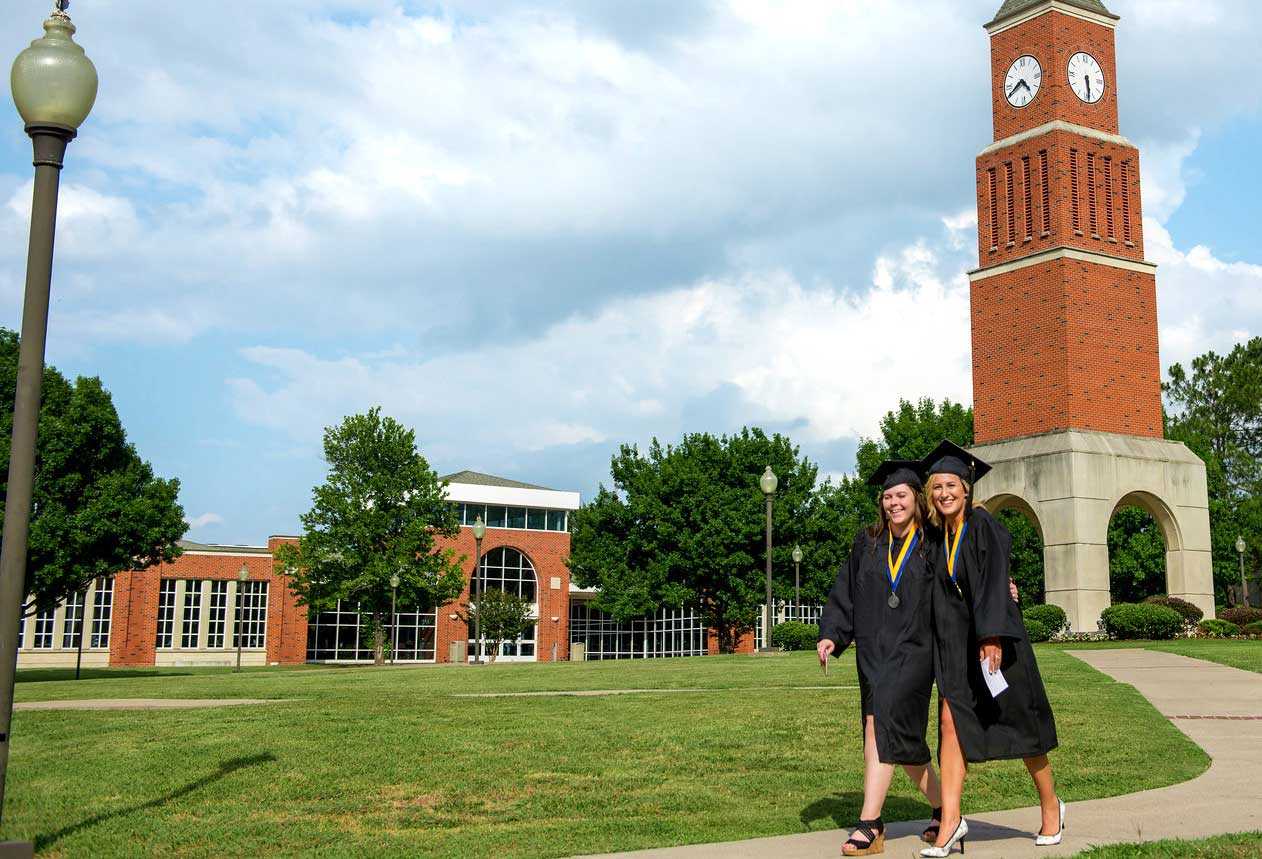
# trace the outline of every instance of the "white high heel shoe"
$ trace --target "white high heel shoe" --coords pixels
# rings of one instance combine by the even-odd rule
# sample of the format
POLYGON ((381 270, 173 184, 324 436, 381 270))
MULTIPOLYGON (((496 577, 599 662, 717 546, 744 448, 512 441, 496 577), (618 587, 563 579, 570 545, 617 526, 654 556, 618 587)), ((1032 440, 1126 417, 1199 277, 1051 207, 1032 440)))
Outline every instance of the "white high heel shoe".
POLYGON ((964 839, 968 832, 968 827, 966 822, 962 817, 959 824, 946 844, 942 846, 932 846, 919 851, 919 855, 928 859, 944 859, 949 856, 954 845, 958 842, 961 848, 961 854, 964 854, 964 839))
POLYGON ((1058 798, 1059 814, 1059 830, 1053 835, 1045 835, 1040 833, 1036 835, 1036 846, 1053 846, 1061 843, 1063 831, 1065 826, 1065 813, 1066 807, 1063 801, 1058 798))

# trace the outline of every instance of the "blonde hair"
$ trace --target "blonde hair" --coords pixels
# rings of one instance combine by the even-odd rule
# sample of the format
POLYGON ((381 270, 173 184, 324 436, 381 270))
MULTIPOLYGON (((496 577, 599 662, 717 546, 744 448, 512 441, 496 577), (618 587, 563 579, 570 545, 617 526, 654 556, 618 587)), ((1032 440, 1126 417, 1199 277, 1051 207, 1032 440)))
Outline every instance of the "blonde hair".
MULTIPOLYGON (((928 510, 928 519, 936 529, 945 530, 945 523, 942 516, 934 504, 931 495, 933 478, 937 475, 929 475, 925 483, 924 492, 924 497, 928 510)), ((958 478, 963 488, 965 495, 964 517, 967 518, 974 507, 984 509, 983 505, 972 502, 972 490, 970 482, 966 479, 954 474, 950 475, 958 478)))

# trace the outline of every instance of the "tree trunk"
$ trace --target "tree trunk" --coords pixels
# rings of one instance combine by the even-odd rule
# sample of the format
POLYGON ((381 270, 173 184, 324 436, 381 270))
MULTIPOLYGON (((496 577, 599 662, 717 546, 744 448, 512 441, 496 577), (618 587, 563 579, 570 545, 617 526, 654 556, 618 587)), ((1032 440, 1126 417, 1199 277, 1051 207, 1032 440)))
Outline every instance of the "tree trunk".
POLYGON ((384 649, 385 637, 385 629, 381 614, 375 611, 373 615, 374 639, 374 666, 380 666, 384 665, 385 659, 384 649))

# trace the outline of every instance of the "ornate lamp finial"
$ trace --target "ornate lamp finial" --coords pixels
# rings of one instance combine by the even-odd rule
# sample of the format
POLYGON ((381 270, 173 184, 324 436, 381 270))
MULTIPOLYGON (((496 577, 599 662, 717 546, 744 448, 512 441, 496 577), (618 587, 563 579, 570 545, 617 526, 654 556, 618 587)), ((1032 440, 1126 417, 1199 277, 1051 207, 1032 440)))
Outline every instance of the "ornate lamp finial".
POLYGON ((67 11, 70 4, 70 0, 55 0, 54 4, 55 8, 52 14, 53 18, 69 21, 70 19, 67 11))

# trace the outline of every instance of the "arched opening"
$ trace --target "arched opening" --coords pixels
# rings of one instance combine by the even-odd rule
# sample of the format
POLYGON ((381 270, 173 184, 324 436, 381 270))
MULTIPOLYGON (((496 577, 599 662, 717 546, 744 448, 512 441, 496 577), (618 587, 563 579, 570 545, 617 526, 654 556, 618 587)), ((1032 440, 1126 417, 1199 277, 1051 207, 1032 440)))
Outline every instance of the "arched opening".
POLYGON ((1169 555, 1180 548, 1181 542, 1173 514, 1161 500, 1149 493, 1135 492, 1123 496, 1115 505, 1109 524, 1107 535, 1109 566, 1110 598, 1113 603, 1138 603, 1149 597, 1170 593, 1168 561, 1169 555))
MULTIPOLYGON (((523 597, 534 604, 534 615, 538 617, 538 580, 534 566, 525 554, 512 547, 498 547, 488 551, 481 558, 480 572, 483 590, 496 589, 512 595, 523 597)), ((530 626, 518 639, 503 642, 498 659, 505 661, 534 661, 536 657, 536 638, 537 624, 530 626)), ((473 660, 476 650, 476 642, 471 628, 468 643, 468 658, 473 660)), ((470 594, 475 593, 476 587, 471 576, 470 583, 470 594)), ((489 648, 484 641, 484 652, 489 648)))
POLYGON ((1000 495, 985 501, 985 507, 1009 529, 1012 540, 1010 560, 1010 574, 1018 589, 1021 606, 1038 605, 1045 602, 1044 541, 1041 524, 1032 507, 1023 499, 1015 495, 1000 495))

